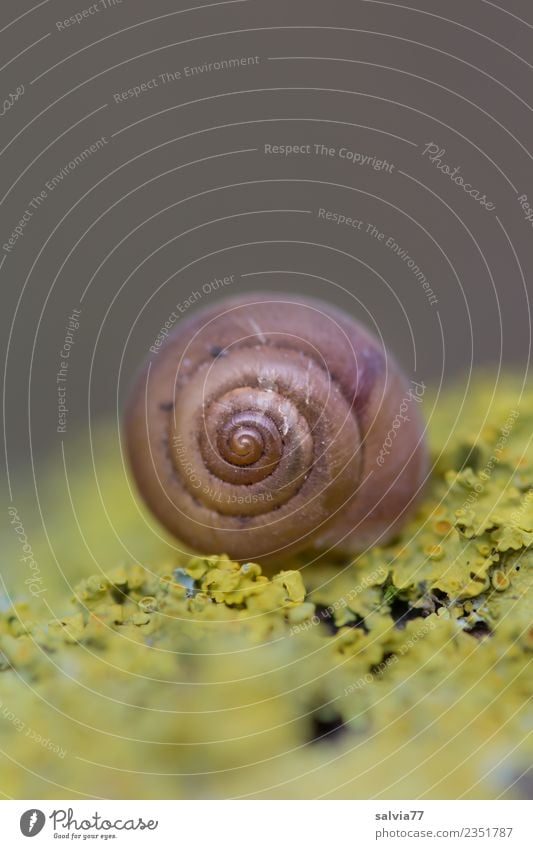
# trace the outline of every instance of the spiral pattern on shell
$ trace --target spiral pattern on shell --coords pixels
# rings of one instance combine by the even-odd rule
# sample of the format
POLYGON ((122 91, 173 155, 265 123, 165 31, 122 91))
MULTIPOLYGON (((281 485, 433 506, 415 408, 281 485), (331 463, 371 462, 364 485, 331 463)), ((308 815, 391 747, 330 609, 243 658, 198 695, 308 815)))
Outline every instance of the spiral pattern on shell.
POLYGON ((226 552, 235 559, 259 560, 315 545, 359 549, 395 526, 419 484, 426 465, 419 418, 406 425, 404 436, 412 451, 394 450, 387 475, 405 465, 399 482, 387 493, 384 471, 369 462, 386 420, 406 381, 374 338, 358 324, 317 301, 264 295, 230 300, 198 313, 179 327, 145 368, 132 397, 126 419, 127 444, 134 474, 144 498, 163 524, 180 540, 200 552, 226 552))

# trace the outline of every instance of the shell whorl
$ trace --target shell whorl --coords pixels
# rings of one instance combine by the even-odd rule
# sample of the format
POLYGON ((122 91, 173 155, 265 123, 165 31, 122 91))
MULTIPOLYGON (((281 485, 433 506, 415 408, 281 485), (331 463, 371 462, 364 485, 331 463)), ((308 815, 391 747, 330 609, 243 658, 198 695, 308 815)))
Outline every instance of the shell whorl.
POLYGON ((177 538, 197 551, 223 551, 238 559, 262 559, 307 547, 328 534, 360 499, 364 482, 366 445, 373 422, 372 399, 378 400, 387 384, 385 353, 366 331, 318 302, 259 296, 223 302, 222 306, 201 311, 177 330, 145 370, 134 393, 127 416, 126 436, 133 470, 143 496, 156 515, 177 538))

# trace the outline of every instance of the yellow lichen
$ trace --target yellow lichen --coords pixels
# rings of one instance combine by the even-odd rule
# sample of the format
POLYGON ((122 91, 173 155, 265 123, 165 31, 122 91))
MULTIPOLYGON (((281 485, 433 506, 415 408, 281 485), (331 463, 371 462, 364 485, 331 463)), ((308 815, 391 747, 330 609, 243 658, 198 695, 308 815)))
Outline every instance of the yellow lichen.
MULTIPOLYGON (((63 540, 69 510, 56 510, 67 563, 70 556, 76 585, 72 590, 57 579, 34 530, 31 542, 46 575, 46 593, 32 598, 15 568, 4 570, 10 593, 0 605, 0 746, 8 755, 0 780, 2 793, 16 798, 77 797, 171 798, 222 797, 286 798, 333 797, 423 798, 521 796, 533 752, 530 730, 533 647, 533 409, 520 404, 512 382, 496 398, 481 384, 462 405, 462 419, 455 423, 457 405, 450 394, 431 424, 436 468, 420 508, 396 540, 352 558, 325 556, 309 567, 301 554, 275 574, 265 573, 257 563, 235 563, 222 554, 199 558, 155 542, 139 561, 124 562, 99 506, 99 492, 89 501, 90 473, 81 467, 70 483, 83 502, 97 547, 106 538, 100 573, 71 537, 63 540), (480 410, 489 413, 479 430, 480 410)), ((147 545, 138 506, 116 495, 113 522, 137 552, 147 545)), ((115 487, 120 456, 108 451, 100 488, 115 487)))

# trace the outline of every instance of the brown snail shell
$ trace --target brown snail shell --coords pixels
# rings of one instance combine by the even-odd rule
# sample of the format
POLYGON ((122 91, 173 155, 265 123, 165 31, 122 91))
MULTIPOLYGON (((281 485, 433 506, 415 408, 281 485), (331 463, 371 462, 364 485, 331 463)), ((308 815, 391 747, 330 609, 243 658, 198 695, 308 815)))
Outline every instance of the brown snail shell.
POLYGON ((145 368, 136 385, 126 413, 125 429, 128 452, 137 486, 149 507, 175 537, 198 552, 225 553, 238 560, 261 560, 312 547, 355 552, 395 534, 419 492, 427 470, 427 457, 418 400, 390 355, 364 327, 340 311, 317 300, 268 294, 231 298, 199 311, 179 324, 145 368), (393 423, 403 405, 409 408, 393 436, 393 423))

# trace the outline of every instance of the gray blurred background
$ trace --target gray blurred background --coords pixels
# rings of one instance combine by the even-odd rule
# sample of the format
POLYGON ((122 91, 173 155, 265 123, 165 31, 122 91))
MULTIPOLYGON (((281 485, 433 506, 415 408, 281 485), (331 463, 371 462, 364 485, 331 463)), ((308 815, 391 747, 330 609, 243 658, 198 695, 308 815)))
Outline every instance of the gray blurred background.
POLYGON ((496 375, 501 363, 525 374, 529 363, 530 321, 528 291, 533 259, 533 229, 525 203, 533 203, 531 78, 533 18, 529 0, 506 0, 499 5, 485 0, 426 0, 415 5, 347 0, 243 0, 208 4, 170 0, 85 2, 4 0, 0 14, 3 113, 0 122, 2 161, 1 251, 2 307, 0 318, 5 364, 5 437, 12 495, 32 457, 36 483, 45 464, 76 464, 79 449, 88 457, 90 428, 103 417, 117 422, 128 385, 172 311, 179 310, 177 325, 196 309, 225 296, 262 289, 319 296, 355 315, 381 336, 409 374, 436 387, 456 375, 467 386, 472 367, 490 364, 496 375), (326 210, 361 222, 354 227, 324 219, 326 210), (479 195, 473 197, 452 179, 454 168, 479 195), (300 153, 271 152, 273 146, 300 146, 300 153), (58 386, 68 410, 58 421, 58 386), (73 314, 80 320, 70 340, 66 329, 73 314), (65 338, 70 344, 67 368, 62 367, 65 338), (234 275, 229 287, 212 282, 234 275), (25 215, 22 235, 12 235, 25 215))

